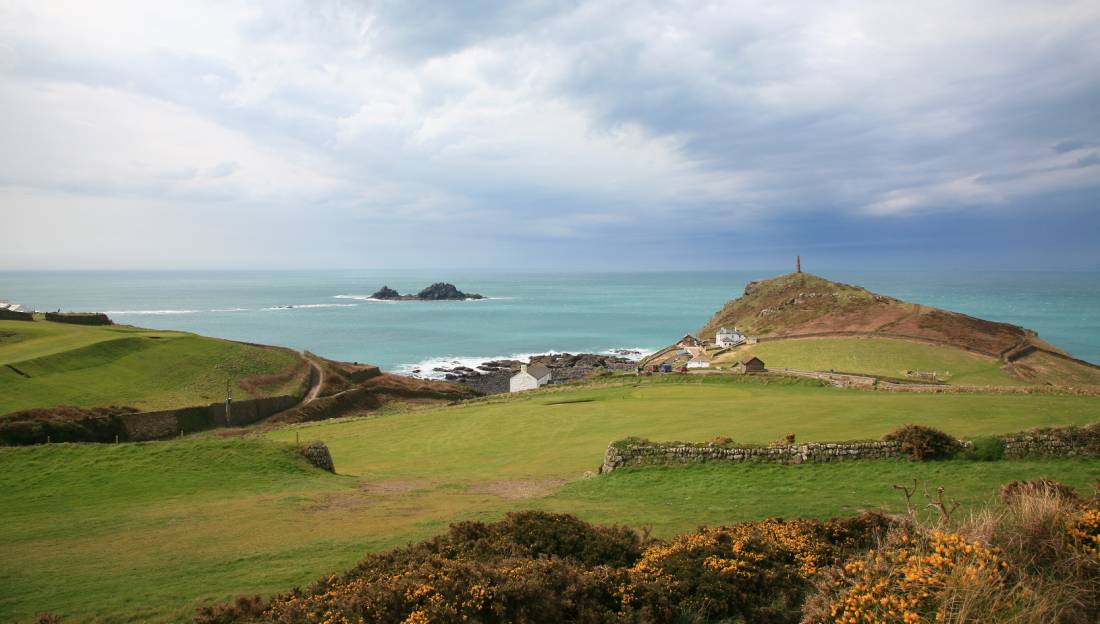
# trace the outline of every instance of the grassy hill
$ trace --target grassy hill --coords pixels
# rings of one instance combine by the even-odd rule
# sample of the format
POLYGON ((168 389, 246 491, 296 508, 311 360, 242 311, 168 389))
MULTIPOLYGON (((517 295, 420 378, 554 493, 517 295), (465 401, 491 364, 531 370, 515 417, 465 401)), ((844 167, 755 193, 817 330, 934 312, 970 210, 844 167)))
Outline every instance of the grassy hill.
POLYGON ((990 321, 877 294, 857 286, 838 283, 806 273, 794 273, 748 284, 743 295, 726 303, 700 331, 700 337, 711 341, 720 327, 736 327, 748 335, 766 338, 788 338, 814 335, 827 340, 776 346, 756 346, 753 353, 770 364, 795 368, 877 374, 888 370, 887 376, 896 377, 899 370, 972 370, 969 382, 957 377, 956 383, 1003 385, 1009 377, 1026 383, 1064 385, 1100 385, 1100 367, 1071 358, 1066 352, 1040 339, 1036 332, 1010 324, 990 321), (848 341, 831 344, 828 340, 855 337, 891 338, 896 340, 859 343, 848 341), (983 357, 1004 371, 1000 376, 979 362, 983 357), (899 344, 898 339, 944 348, 936 349, 899 344), (783 364, 773 364, 762 353, 774 353, 783 364), (961 352, 979 355, 967 362, 961 352))
POLYGON ((65 404, 82 406, 123 405, 149 410, 209 403, 224 398, 226 379, 234 380, 236 398, 278 394, 298 385, 308 370, 288 374, 301 361, 298 355, 287 349, 260 347, 179 332, 147 330, 128 326, 86 326, 40 321, 30 322, 0 321, 0 414, 32 408, 65 404), (262 377, 287 372, 283 377, 262 377))
POLYGON ((610 440, 636 434, 654 439, 706 440, 722 434, 744 442, 768 442, 792 431, 803 441, 877 437, 905 422, 929 424, 966 437, 1045 425, 1093 422, 1100 416, 1100 397, 1059 395, 901 395, 833 389, 800 382, 765 383, 749 378, 679 378, 627 380, 476 401, 455 406, 296 426, 251 438, 227 440, 213 436, 169 442, 111 445, 57 445, 0 449, 0 583, 0 620, 27 618, 44 609, 103 622, 186 620, 195 606, 244 594, 279 591, 349 567, 368 550, 380 550, 432 535, 459 519, 495 519, 512 510, 534 508, 576 513, 588 520, 653 526, 657 535, 668 536, 700 525, 780 515, 829 516, 864 509, 901 510, 905 502, 889 486, 915 478, 948 487, 951 495, 971 507, 991 502, 1000 483, 1045 475, 1083 489, 1100 476, 1100 461, 1088 460, 916 463, 889 461, 833 465, 767 466, 739 465, 628 469, 589 479, 610 440), (297 439, 324 439, 331 448, 339 476, 309 468, 291 448, 297 439))
POLYGON ((786 340, 746 345, 715 357, 711 362, 719 367, 756 356, 765 361, 769 367, 792 368, 823 371, 856 372, 886 378, 905 378, 906 371, 936 372, 937 378, 950 384, 1002 386, 1027 385, 1025 381, 1005 370, 1002 363, 994 358, 943 345, 930 344, 898 339, 866 337, 839 337, 835 338, 794 338, 786 340))

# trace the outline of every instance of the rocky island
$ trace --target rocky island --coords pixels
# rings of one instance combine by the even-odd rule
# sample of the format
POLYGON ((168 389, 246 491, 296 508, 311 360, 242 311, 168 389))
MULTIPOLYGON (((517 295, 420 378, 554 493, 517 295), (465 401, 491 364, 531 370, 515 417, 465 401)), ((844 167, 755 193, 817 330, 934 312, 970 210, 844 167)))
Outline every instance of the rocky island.
POLYGON ((486 298, 480 294, 464 293, 453 284, 442 282, 437 282, 423 289, 419 293, 402 295, 397 291, 387 286, 383 287, 371 295, 371 298, 381 300, 422 301, 465 300, 478 300, 486 298))

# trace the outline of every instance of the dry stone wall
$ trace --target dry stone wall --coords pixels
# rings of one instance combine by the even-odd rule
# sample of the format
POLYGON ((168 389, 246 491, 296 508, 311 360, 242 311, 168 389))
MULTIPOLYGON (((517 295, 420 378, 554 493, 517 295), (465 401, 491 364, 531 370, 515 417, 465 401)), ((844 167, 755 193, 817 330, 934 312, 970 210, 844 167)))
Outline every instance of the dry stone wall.
POLYGON ((101 313, 74 313, 52 312, 46 312, 44 316, 47 321, 63 323, 86 325, 112 325, 113 321, 105 314, 101 313))
POLYGON ((34 320, 32 312, 26 312, 13 310, 6 308, 0 308, 0 320, 9 320, 32 321, 34 320))
POLYGON ((808 463, 820 463, 872 459, 899 459, 905 457, 898 442, 867 442, 815 443, 754 447, 730 447, 714 445, 696 445, 680 443, 663 443, 643 442, 635 444, 610 444, 606 452, 601 472, 605 473, 629 465, 669 465, 714 462, 797 464, 808 463))
POLYGON ((1000 438, 1004 446, 1004 457, 1012 459, 1039 457, 1071 457, 1075 456, 1094 457, 1100 456, 1100 422, 1086 427, 1066 427, 1036 430, 1029 432, 1008 435, 1000 438))
MULTIPOLYGON (((606 473, 625 466, 638 465, 675 465, 714 462, 795 464, 880 459, 908 459, 899 442, 867 441, 773 445, 764 447, 693 444, 680 442, 664 443, 630 439, 611 443, 606 450, 601 473, 606 473)), ((1073 426, 1044 429, 998 436, 1003 446, 1005 460, 1038 457, 1100 457, 1100 422, 1085 426, 1073 426)), ((974 446, 970 441, 959 440, 960 448, 965 449, 974 446)))
POLYGON ((135 441, 156 440, 216 427, 241 426, 251 424, 298 404, 301 398, 289 395, 256 399, 233 401, 228 420, 224 403, 214 403, 207 406, 199 406, 152 412, 145 412, 119 415, 126 433, 126 440, 135 441))

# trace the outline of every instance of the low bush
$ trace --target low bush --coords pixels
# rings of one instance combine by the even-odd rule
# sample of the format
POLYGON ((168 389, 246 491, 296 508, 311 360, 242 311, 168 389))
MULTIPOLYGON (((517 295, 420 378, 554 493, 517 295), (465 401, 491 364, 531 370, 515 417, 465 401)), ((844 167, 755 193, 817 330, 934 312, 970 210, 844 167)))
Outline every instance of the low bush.
POLYGON ((961 458, 973 461, 995 461, 1003 459, 1005 450, 1005 446, 1002 440, 996 437, 989 436, 977 438, 973 440, 970 447, 963 450, 959 455, 961 458))
POLYGON ((275 597, 268 603, 249 598, 200 610, 195 622, 213 624, 243 621, 290 622, 348 621, 393 622, 466 621, 489 622, 638 622, 701 621, 739 617, 755 622, 796 622, 808 582, 819 569, 868 546, 889 523, 885 517, 874 514, 839 520, 771 520, 706 529, 670 541, 648 544, 635 532, 623 527, 594 527, 572 516, 537 512, 512 513, 498 523, 463 522, 452 525, 447 534, 405 548, 368 556, 346 575, 328 577, 307 588, 275 597))
POLYGON ((1018 487, 1006 506, 977 514, 951 531, 929 530, 916 523, 897 527, 878 548, 831 569, 816 580, 817 593, 805 603, 803 624, 834 622, 878 622, 902 624, 912 622, 1011 622, 1015 624, 1089 624, 1100 621, 1100 508, 1096 500, 1083 502, 1058 494, 1058 488, 1018 487))
POLYGON ((507 623, 749 622, 767 624, 855 622, 909 623, 922 622, 986 622, 1090 624, 1100 620, 1100 503, 1057 496, 1055 488, 1017 487, 1007 506, 978 513, 949 530, 909 520, 894 521, 876 514, 827 521, 774 519, 708 528, 652 544, 625 527, 594 527, 572 516, 537 512, 514 513, 497 523, 465 522, 452 525, 446 534, 403 548, 368 556, 344 576, 332 576, 266 601, 253 597, 199 610, 196 622, 207 624, 242 622, 469 622, 507 623))
POLYGON ((908 455, 911 460, 918 461, 948 459, 956 455, 961 448, 959 442, 949 435, 939 430, 929 427, 917 425, 906 425, 883 436, 882 441, 896 441, 900 443, 901 451, 908 455))
POLYGON ((1021 480, 1013 481, 1001 487, 1000 497, 1003 504, 1008 505, 1015 504, 1020 497, 1048 496, 1073 501, 1078 499, 1077 495, 1073 488, 1062 483, 1044 478, 1035 480, 1021 480))

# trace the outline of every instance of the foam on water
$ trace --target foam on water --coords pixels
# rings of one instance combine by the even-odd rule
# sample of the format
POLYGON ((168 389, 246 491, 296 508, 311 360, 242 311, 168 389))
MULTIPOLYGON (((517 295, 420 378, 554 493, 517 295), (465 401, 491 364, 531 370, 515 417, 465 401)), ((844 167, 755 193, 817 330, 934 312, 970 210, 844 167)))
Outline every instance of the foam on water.
POLYGON ((350 304, 328 303, 321 304, 298 304, 266 307, 262 310, 285 310, 309 308, 336 308, 355 307, 359 304, 348 303, 350 304))
POLYGON ((119 316, 130 315, 178 315, 195 314, 201 312, 198 310, 111 310, 103 312, 106 314, 119 316))
MULTIPOLYGON (((584 352, 577 350, 570 351, 548 350, 546 351, 482 357, 460 356, 445 356, 429 358, 419 362, 400 364, 393 369, 393 373, 432 379, 444 379, 446 373, 441 371, 434 371, 435 367, 453 369, 461 365, 478 371, 478 366, 490 361, 513 360, 528 362, 532 357, 548 355, 578 354, 584 352)), ((597 351, 602 355, 611 355, 634 361, 638 361, 655 351, 651 349, 639 348, 634 349, 620 348, 613 348, 597 351), (622 354, 626 351, 638 351, 636 354, 622 354)))

